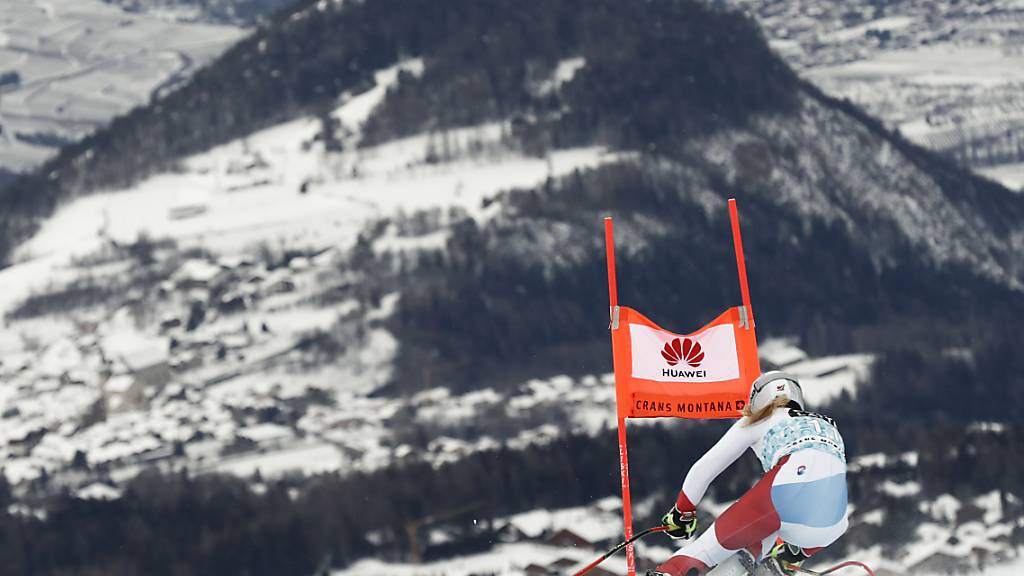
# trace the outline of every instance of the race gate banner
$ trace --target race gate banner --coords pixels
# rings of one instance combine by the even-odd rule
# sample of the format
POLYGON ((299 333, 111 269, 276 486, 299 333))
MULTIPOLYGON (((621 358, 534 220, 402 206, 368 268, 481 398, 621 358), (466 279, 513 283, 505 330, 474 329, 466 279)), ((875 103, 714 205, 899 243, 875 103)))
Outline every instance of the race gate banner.
POLYGON ((623 522, 626 547, 627 576, 636 576, 635 556, 631 540, 633 536, 626 424, 628 418, 674 417, 700 419, 740 417, 747 401, 749 386, 760 373, 754 320, 747 278, 736 199, 728 199, 728 208, 743 306, 730 308, 699 330, 687 335, 675 334, 660 327, 632 308, 619 306, 615 265, 614 226, 611 216, 604 219, 610 319, 616 392, 619 462, 623 507, 623 522))
POLYGON ((644 418, 648 417, 713 418, 738 418, 747 401, 750 384, 760 373, 755 333, 747 319, 745 307, 730 308, 701 329, 686 335, 675 334, 658 326, 635 310, 627 307, 618 307, 617 325, 613 318, 612 337, 619 417, 644 418))

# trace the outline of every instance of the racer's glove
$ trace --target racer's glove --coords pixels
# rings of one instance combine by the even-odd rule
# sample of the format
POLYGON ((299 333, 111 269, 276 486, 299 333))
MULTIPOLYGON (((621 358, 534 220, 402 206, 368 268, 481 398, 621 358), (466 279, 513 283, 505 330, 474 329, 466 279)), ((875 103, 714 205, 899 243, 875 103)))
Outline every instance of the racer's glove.
POLYGON ((666 528, 665 533, 673 539, 690 539, 695 533, 697 529, 697 516, 695 510, 680 511, 675 505, 661 519, 662 525, 666 528))

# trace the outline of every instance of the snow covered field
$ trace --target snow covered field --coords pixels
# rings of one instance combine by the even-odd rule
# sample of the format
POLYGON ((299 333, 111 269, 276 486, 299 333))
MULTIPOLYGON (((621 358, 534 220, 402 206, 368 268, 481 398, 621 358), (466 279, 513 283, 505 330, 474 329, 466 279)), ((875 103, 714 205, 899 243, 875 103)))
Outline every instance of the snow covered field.
POLYGON ((6 312, 29 293, 79 274, 68 265, 112 241, 131 242, 142 236, 173 239, 183 246, 198 246, 221 255, 251 254, 264 243, 294 248, 333 247, 346 250, 369 221, 394 214, 434 208, 460 209, 479 218, 487 218, 486 200, 503 190, 530 185, 624 157, 600 148, 559 149, 546 158, 530 158, 503 149, 499 143, 505 126, 494 124, 456 130, 447 135, 449 146, 460 148, 471 143, 484 151, 438 164, 425 159, 437 144, 435 135, 419 135, 369 148, 355 148, 359 129, 402 68, 420 69, 423 64, 412 60, 377 74, 377 87, 345 101, 333 114, 346 126, 355 130, 348 151, 325 156, 321 144, 314 142, 320 128, 315 118, 297 119, 187 159, 182 172, 155 176, 127 190, 110 191, 78 199, 59 209, 38 234, 17 251, 15 265, 0 271, 0 283, 23 288, 0 295, 0 313, 6 312))
POLYGON ((1015 0, 952 3, 917 0, 881 5, 871 2, 836 0, 798 0, 782 3, 765 0, 738 0, 734 3, 749 11, 763 25, 772 45, 796 70, 830 94, 852 101, 912 141, 942 153, 1017 191, 1022 188, 1024 151, 1024 43, 1019 32, 1024 24, 1024 6, 1015 0))
POLYGON ((1020 163, 1010 163, 988 168, 983 168, 976 170, 986 177, 999 182, 1011 189, 1020 192, 1024 192, 1024 162, 1020 163))
POLYGON ((0 21, 0 75, 15 73, 19 80, 0 84, 0 167, 22 172, 53 154, 62 141, 74 141, 127 110, 147 102, 152 92, 180 81, 246 34, 236 27, 179 21, 169 14, 128 12, 100 0, 4 0, 0 21))

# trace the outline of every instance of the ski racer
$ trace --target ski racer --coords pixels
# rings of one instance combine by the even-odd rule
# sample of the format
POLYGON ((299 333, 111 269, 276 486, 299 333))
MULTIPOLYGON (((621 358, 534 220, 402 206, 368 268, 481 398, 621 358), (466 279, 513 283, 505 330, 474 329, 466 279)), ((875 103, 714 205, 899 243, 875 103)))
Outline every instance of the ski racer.
POLYGON ((661 518, 667 534, 675 539, 690 539, 697 530, 696 507, 713 480, 748 448, 753 449, 766 473, 746 494, 724 511, 700 537, 687 544, 656 569, 647 572, 647 576, 699 576, 738 552, 749 555, 747 565, 758 561, 773 574, 792 575, 786 564, 798 566, 807 558, 838 539, 848 528, 845 446, 834 421, 826 416, 805 411, 802 390, 795 377, 779 371, 762 373, 754 382, 743 415, 707 453, 694 464, 687 475, 674 507, 661 518))

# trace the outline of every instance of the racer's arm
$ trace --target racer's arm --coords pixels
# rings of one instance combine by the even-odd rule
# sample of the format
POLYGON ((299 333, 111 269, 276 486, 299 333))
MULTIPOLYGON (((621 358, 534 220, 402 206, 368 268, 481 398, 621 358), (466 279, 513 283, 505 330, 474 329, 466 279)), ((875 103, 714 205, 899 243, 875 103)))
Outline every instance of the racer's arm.
POLYGON ((681 511, 692 511, 704 496, 710 484, 718 475, 739 458, 742 453, 757 441, 761 434, 760 425, 748 426, 743 424, 746 419, 740 419, 734 423, 721 439, 692 466, 685 479, 676 502, 676 508, 681 511))

